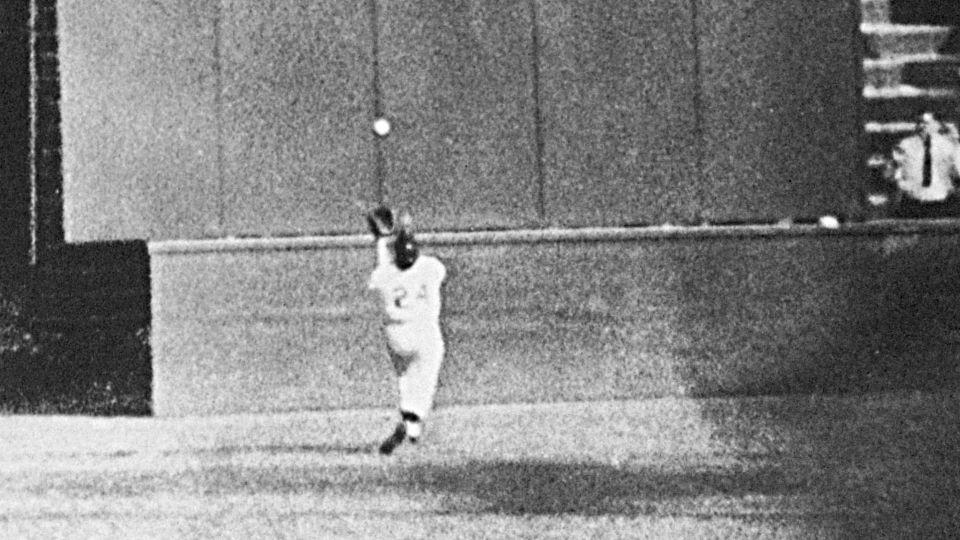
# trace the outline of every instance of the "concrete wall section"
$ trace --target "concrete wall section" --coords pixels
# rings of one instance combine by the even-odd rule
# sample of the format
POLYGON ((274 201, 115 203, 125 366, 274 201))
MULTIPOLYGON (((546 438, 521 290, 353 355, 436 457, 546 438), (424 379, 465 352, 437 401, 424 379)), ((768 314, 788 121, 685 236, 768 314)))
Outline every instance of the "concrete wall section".
POLYGON ((564 225, 620 225, 632 223, 661 223, 689 217, 699 184, 697 165, 700 146, 697 134, 695 56, 692 12, 687 2, 615 2, 538 0, 541 84, 544 148, 544 168, 547 220, 564 225))
POLYGON ((385 142, 385 195, 388 200, 415 210, 421 226, 436 229, 496 228, 530 226, 538 220, 538 181, 535 132, 534 67, 531 12, 527 2, 490 2, 483 0, 444 2, 415 0, 403 2, 379 2, 380 64, 385 114, 395 123, 392 135, 385 142))
POLYGON ((859 186, 861 129, 860 6, 855 0, 776 1, 760 0, 725 2, 695 0, 702 101, 703 168, 698 188, 690 191, 689 204, 708 221, 764 221, 842 213, 851 208, 859 186))
POLYGON ((216 8, 209 2, 178 0, 159 3, 142 0, 105 0, 92 3, 80 0, 61 0, 58 5, 60 24, 64 190, 64 227, 68 241, 99 240, 123 238, 194 237, 218 233, 218 155, 216 120, 217 77, 214 66, 216 8))
POLYGON ((223 142, 223 226, 225 234, 267 236, 356 231, 357 201, 367 200, 376 193, 372 139, 372 59, 371 24, 365 2, 297 0, 231 0, 221 2, 222 123, 220 136, 223 142))
MULTIPOLYGON (((952 278, 960 267, 960 242, 952 236, 806 233, 767 236, 669 237, 523 243, 428 245, 449 267, 444 320, 449 349, 438 398, 438 404, 620 398, 642 396, 785 392, 824 392, 924 386, 960 377, 956 361, 960 346, 960 289, 952 278)), ((154 403, 158 415, 238 411, 395 405, 392 373, 380 339, 373 302, 363 290, 372 259, 368 246, 178 253, 152 248, 154 403)))
POLYGON ((68 240, 165 239, 241 236, 290 236, 361 232, 355 204, 369 204, 381 197, 414 210, 422 227, 435 230, 496 229, 545 226, 621 226, 641 223, 759 221, 840 213, 852 205, 857 187, 859 123, 858 13, 855 1, 763 2, 533 0, 502 2, 374 2, 221 0, 214 2, 115 0, 94 3, 59 0, 63 103, 65 229, 68 240), (382 111, 394 122, 393 134, 375 143, 370 120, 382 111))

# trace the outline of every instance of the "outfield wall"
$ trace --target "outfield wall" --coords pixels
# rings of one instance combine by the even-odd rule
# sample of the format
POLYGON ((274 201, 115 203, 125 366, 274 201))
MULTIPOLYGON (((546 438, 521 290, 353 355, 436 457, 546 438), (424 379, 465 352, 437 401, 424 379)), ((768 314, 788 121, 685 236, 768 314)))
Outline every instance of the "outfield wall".
MULTIPOLYGON (((811 226, 662 229, 618 229, 425 235, 426 249, 439 255, 450 268, 443 318, 450 351, 441 378, 438 404, 621 398, 650 396, 853 391, 929 386, 960 377, 960 288, 956 280, 960 251, 956 227, 948 223, 900 224, 896 232, 885 224, 855 225, 836 232, 811 226)), ((363 291, 373 255, 367 238, 349 236, 336 238, 157 243, 151 245, 153 319, 154 409, 158 415, 395 405, 395 385, 379 333, 375 304, 363 291)))
POLYGON ((861 207, 861 66, 858 1, 564 0, 466 1, 194 0, 57 0, 63 146, 63 229, 66 242, 147 241, 150 247, 151 331, 155 410, 166 414, 392 404, 393 386, 364 286, 371 256, 359 208, 380 200, 412 210, 423 237, 452 267, 445 315, 451 348, 441 402, 598 398, 799 388, 811 358, 842 358, 874 316, 872 271, 885 263, 883 232, 836 235, 805 227, 645 229, 644 225, 804 221, 826 214, 855 216, 861 207), (374 137, 370 122, 381 113, 394 123, 389 138, 374 137))
POLYGON ((383 199, 414 209, 420 225, 433 230, 763 221, 847 212, 859 195, 860 67, 859 7, 855 0, 742 0, 734 3, 703 0, 531 0, 440 2, 433 0, 222 0, 199 2, 192 0, 61 0, 57 3, 63 143, 63 218, 66 241, 201 239, 234 236, 293 236, 360 233, 356 203, 383 199), (375 138, 370 124, 381 113, 395 126, 387 139, 375 138))

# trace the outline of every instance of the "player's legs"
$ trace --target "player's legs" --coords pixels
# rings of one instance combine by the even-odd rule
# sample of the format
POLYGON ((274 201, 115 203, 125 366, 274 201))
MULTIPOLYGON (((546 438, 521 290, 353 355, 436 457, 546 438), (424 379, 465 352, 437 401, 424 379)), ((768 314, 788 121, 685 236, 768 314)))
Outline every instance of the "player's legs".
POLYGON ((423 422, 421 416, 410 411, 404 410, 401 409, 401 417, 406 436, 411 442, 416 443, 422 434, 423 430, 423 422))
POLYGON ((393 433, 388 438, 384 440, 379 448, 380 454, 389 455, 406 439, 406 428, 405 424, 402 420, 397 425, 393 433))
MULTIPOLYGON (((384 455, 389 455, 405 440, 407 435, 406 422, 401 418, 391 435, 384 440, 379 448, 380 453, 384 455)), ((391 362, 399 379, 406 371, 413 359, 412 355, 398 353, 388 346, 391 362)), ((402 409, 400 414, 403 415, 402 409)))
POLYGON ((441 364, 443 359, 444 349, 441 336, 430 334, 423 339, 421 350, 409 355, 400 355, 391 351, 392 362, 397 371, 401 419, 394 432, 381 446, 380 451, 384 454, 389 454, 406 439, 416 442, 422 434, 424 420, 432 408, 441 364))
POLYGON ((416 420, 409 422, 407 428, 411 428, 410 423, 421 422, 431 411, 434 399, 444 352, 442 340, 432 338, 430 343, 424 343, 424 347, 413 356, 405 372, 399 376, 398 381, 400 396, 400 409, 416 420))

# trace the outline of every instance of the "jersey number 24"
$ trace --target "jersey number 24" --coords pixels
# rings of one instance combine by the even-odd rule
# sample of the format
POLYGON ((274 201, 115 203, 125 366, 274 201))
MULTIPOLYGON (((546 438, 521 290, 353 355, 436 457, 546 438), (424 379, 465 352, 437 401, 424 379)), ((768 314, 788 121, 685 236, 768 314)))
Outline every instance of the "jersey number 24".
MULTIPOLYGON (((393 300, 395 307, 403 307, 408 304, 407 300, 409 293, 405 287, 395 287, 392 292, 393 300)), ((419 301, 425 301, 427 298, 427 288, 425 284, 421 284, 414 298, 419 301)))

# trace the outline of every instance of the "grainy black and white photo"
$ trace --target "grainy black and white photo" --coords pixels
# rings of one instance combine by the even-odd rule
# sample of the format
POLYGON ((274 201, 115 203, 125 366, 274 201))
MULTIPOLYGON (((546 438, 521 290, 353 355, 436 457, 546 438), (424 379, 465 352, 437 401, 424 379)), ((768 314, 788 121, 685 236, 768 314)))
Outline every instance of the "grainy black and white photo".
POLYGON ((960 536, 960 7, 956 0, 4 0, 0 16, 0 539, 733 538, 952 538, 960 536))

